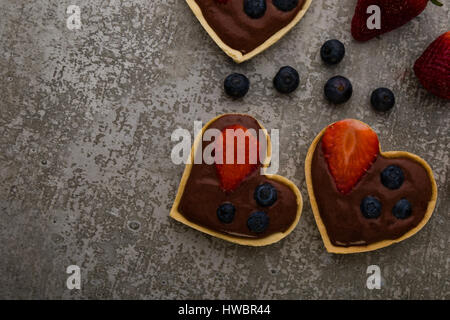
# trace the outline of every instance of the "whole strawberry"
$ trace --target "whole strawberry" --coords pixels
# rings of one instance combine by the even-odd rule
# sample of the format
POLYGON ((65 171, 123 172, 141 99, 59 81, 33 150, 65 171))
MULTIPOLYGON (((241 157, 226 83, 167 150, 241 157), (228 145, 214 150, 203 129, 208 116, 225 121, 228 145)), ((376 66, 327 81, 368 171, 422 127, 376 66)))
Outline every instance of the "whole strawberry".
MULTIPOLYGON (((377 36, 393 30, 405 24, 421 13, 426 7, 429 1, 429 0, 358 0, 352 21, 351 32, 355 40, 362 41, 367 41, 377 36), (368 19, 373 15, 372 11, 367 12, 369 7, 374 5, 380 7, 380 28, 368 29, 368 19)), ((435 5, 441 6, 443 5, 436 0, 430 0, 435 5)))
POLYGON ((432 43, 430 45, 416 62, 414 66, 414 72, 426 90, 439 97, 446 99, 450 99, 450 30, 440 36, 432 43))

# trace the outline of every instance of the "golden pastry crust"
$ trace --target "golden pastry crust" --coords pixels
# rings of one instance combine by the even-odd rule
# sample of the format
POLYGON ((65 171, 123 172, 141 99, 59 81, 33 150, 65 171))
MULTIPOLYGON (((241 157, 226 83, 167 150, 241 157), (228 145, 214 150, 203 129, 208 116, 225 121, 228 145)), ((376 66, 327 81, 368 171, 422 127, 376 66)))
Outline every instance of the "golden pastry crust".
POLYGON ((311 4, 312 0, 306 0, 302 8, 291 22, 283 28, 278 31, 274 34, 262 44, 253 50, 245 54, 243 54, 239 51, 232 48, 223 42, 221 38, 217 34, 211 27, 208 23, 204 17, 200 8, 197 3, 193 0, 185 0, 203 27, 210 36, 219 47, 230 57, 237 63, 241 63, 252 58, 265 50, 274 44, 279 40, 289 31, 301 20, 311 4))
POLYGON ((328 236, 326 228, 321 218, 319 210, 314 193, 311 170, 313 156, 316 148, 328 126, 315 137, 307 153, 305 164, 305 173, 308 192, 312 209, 316 223, 327 251, 331 253, 342 254, 347 254, 373 251, 402 241, 412 236, 422 229, 431 217, 435 207, 437 199, 437 187, 432 170, 426 161, 414 154, 403 151, 394 151, 382 152, 380 147, 380 154, 387 158, 405 158, 410 159, 418 163, 425 168, 432 186, 432 195, 428 204, 427 210, 424 217, 418 225, 397 239, 380 241, 372 244, 359 246, 343 247, 333 245, 328 236))
MULTIPOLYGON (((303 205, 302 196, 296 185, 286 178, 278 175, 265 175, 267 178, 288 186, 292 190, 296 196, 297 202, 297 212, 295 220, 285 232, 279 232, 263 238, 254 239, 250 238, 246 238, 229 235, 212 230, 194 223, 188 220, 178 211, 178 207, 188 180, 193 164, 194 154, 198 147, 201 147, 202 137, 205 130, 214 122, 223 116, 234 115, 248 116, 243 114, 223 114, 209 121, 202 129, 202 130, 195 139, 189 156, 191 160, 191 164, 187 164, 184 171, 178 190, 174 203, 170 212, 170 217, 192 228, 215 237, 237 244, 249 246, 266 246, 277 242, 284 238, 291 233, 299 222, 303 205)), ((265 170, 270 162, 271 152, 271 143, 270 138, 265 131, 267 142, 267 153, 266 160, 263 167, 265 170)), ((264 130, 264 127, 258 122, 259 126, 264 130)))

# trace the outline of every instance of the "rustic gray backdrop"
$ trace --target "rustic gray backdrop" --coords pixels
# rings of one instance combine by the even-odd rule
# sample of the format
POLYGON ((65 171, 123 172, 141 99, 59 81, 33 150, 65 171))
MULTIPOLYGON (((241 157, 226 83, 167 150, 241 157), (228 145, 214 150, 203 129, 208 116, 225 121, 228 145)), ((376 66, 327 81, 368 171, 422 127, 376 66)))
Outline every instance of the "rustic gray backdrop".
POLYGON ((91 298, 209 298, 265 298, 270 299, 367 298, 450 298, 449 195, 450 103, 429 95, 419 84, 412 71, 413 63, 434 39, 449 28, 450 13, 448 1, 442 9, 429 4, 425 12, 404 27, 367 43, 355 43, 348 32, 356 0, 314 0, 304 19, 279 43, 247 63, 237 66, 212 43, 183 0, 87 1, 24 1, 0 0, 0 298, 56 298, 82 299, 91 298), (184 167, 174 165, 170 160, 172 131, 179 127, 193 131, 193 120, 206 121, 224 112, 250 113, 269 129, 280 128, 281 158, 280 172, 298 185, 304 197, 304 211, 299 225, 289 237, 274 245, 262 248, 239 247, 200 233, 171 220, 168 216, 184 167), (360 119, 375 127, 385 150, 406 150, 422 156, 433 167, 439 190, 439 199, 432 219, 420 233, 404 242, 375 252, 346 256, 328 254, 324 248, 309 205, 304 176, 304 159, 312 139, 327 124, 348 117, 360 119), (322 95, 324 81, 338 73, 353 81, 354 95, 348 103, 338 107, 327 104, 322 95), (271 80, 282 65, 291 65, 300 72, 301 87, 291 96, 280 95, 273 88, 271 80), (231 72, 245 73, 251 80, 251 90, 242 101, 234 101, 223 95, 222 80, 231 72), (325 68, 318 52, 323 41, 336 37, 345 43, 347 52, 342 64, 325 68), (381 86, 392 87, 398 102, 389 114, 377 114, 368 106, 371 90, 381 86), (381 266, 382 290, 367 290, 365 269, 372 264, 381 266), (80 266, 82 290, 66 289, 66 267, 73 264, 80 266), (66 7, 71 4, 81 6, 81 30, 68 30, 66 7))

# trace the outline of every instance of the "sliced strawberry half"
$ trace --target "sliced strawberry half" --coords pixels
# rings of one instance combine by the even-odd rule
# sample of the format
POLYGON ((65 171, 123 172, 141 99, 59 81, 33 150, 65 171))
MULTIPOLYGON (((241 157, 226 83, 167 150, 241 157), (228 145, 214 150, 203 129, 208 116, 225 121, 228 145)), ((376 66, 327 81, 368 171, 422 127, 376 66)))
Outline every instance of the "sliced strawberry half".
POLYGON ((370 127, 363 123, 352 119, 347 119, 335 123, 329 126, 326 130, 322 138, 322 148, 330 171, 335 181, 337 188, 341 193, 346 194, 350 192, 370 167, 375 160, 379 153, 379 141, 377 135, 370 127))
POLYGON ((259 146, 257 137, 251 133, 248 129, 240 125, 232 125, 223 129, 220 138, 216 141, 215 152, 215 164, 221 187, 224 191, 229 192, 235 190, 246 177, 259 167, 259 146), (230 159, 227 156, 227 148, 229 148, 229 154, 235 156, 230 159))

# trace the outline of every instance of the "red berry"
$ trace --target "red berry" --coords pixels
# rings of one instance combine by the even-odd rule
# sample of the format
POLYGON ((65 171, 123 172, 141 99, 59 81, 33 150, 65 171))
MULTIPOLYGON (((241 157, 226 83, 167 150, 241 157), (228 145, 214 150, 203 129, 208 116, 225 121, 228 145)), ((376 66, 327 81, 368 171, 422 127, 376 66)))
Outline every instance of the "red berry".
POLYGON ((227 192, 235 190, 246 177, 259 167, 259 146, 257 137, 247 133, 248 129, 240 125, 232 125, 223 129, 220 137, 216 143, 215 151, 216 159, 216 168, 222 189, 227 192), (234 159, 227 159, 226 156, 227 145, 229 148, 233 147, 234 159), (234 131, 234 141, 227 141, 227 130, 234 131), (243 163, 238 163, 238 154, 241 154, 243 151, 245 156, 243 163), (222 164, 218 163, 221 155, 222 155, 222 164), (256 154, 252 154, 250 158, 250 152, 256 152, 256 154))
POLYGON ((330 172, 334 179, 338 190, 344 194, 349 193, 370 167, 375 160, 379 153, 379 142, 376 133, 367 125, 359 121, 351 119, 347 119, 334 123, 327 128, 322 138, 322 149, 329 168, 330 172))
POLYGON ((429 1, 430 0, 358 0, 352 21, 351 32, 355 40, 362 41, 367 41, 377 36, 393 30, 405 24, 421 13, 426 7, 429 1), (367 13, 367 8, 373 5, 380 7, 381 21, 380 29, 369 29, 367 26, 367 19, 374 13, 367 13))
POLYGON ((450 30, 436 39, 425 51, 419 59, 415 62, 414 71, 416 75, 426 90, 439 97, 446 99, 450 99, 450 30))

